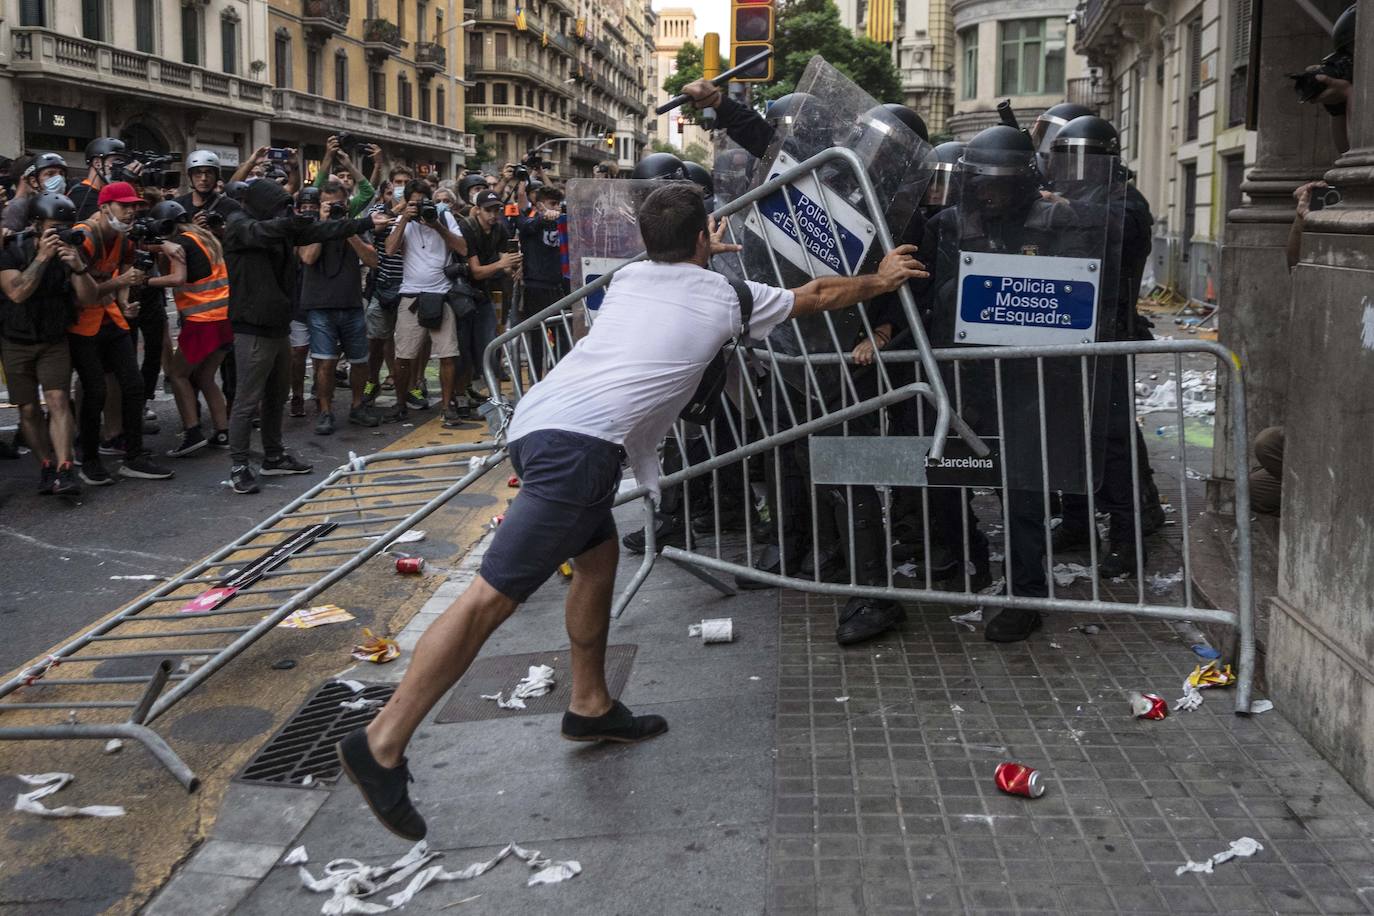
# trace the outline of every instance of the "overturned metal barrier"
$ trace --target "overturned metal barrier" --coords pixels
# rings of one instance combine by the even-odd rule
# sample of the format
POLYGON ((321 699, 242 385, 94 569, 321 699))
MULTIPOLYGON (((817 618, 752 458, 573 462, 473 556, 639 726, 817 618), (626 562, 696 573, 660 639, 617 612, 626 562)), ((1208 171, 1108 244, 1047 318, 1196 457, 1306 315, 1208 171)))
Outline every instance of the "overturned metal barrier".
POLYGON ((0 727, 0 740, 71 739, 123 739, 140 741, 191 792, 197 788, 198 780, 151 724, 290 615, 362 565, 502 461, 506 452, 493 442, 389 452, 353 459, 245 534, 0 685, 0 719, 21 711, 52 716, 51 722, 0 727), (148 675, 100 675, 91 668, 106 662, 138 662, 146 660, 148 675))

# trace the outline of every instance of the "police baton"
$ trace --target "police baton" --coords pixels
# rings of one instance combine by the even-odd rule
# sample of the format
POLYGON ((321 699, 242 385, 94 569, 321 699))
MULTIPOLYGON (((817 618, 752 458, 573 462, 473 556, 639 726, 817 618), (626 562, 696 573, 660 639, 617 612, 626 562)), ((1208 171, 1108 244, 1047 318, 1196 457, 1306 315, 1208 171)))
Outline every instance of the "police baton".
MULTIPOLYGON (((768 48, 742 63, 723 72, 711 81, 716 87, 724 87, 731 78, 768 59, 773 53, 772 48, 768 48)), ((691 101, 691 97, 685 94, 680 94, 655 108, 656 114, 661 115, 673 110, 691 101)))

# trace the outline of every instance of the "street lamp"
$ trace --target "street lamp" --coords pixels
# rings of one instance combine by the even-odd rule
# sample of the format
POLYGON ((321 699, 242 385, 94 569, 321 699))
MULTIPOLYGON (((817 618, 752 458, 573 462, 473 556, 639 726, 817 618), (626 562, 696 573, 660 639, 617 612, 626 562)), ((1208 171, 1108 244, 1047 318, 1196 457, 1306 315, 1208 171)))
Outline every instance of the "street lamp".
POLYGON ((447 28, 441 31, 434 36, 434 42, 455 29, 462 28, 466 29, 476 25, 478 20, 473 19, 469 19, 447 28))

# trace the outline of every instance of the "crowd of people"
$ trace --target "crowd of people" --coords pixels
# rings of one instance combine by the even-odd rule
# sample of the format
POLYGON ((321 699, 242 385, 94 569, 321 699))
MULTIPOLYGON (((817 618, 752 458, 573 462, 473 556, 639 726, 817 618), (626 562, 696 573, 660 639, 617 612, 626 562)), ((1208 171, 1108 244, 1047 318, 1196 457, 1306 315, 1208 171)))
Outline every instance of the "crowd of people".
POLYGON ((233 492, 256 493, 260 475, 309 474, 313 468, 286 449, 283 416, 304 417, 312 403, 314 435, 330 436, 342 422, 368 427, 407 420, 412 411, 440 410, 445 428, 467 427, 483 397, 480 355, 502 326, 554 301, 567 290, 558 244, 562 193, 541 169, 508 164, 499 174, 472 173, 443 181, 387 160, 380 146, 329 137, 323 159, 308 181, 298 150, 262 147, 231 171, 212 150, 194 150, 184 160, 184 190, 171 188, 118 139, 105 136, 86 146, 84 177, 71 179, 72 163, 51 151, 0 163, 9 185, 0 192, 0 354, 10 401, 20 409, 20 429, 3 454, 16 458, 25 447, 38 459, 38 494, 73 497, 122 477, 161 481, 173 477, 176 462, 209 450, 228 450, 233 492), (160 381, 174 398, 181 429, 174 442, 153 444, 162 429, 153 405, 160 381), (434 402, 425 377, 430 360, 439 362, 440 398, 434 402), (253 429, 260 430, 261 456, 252 451, 253 429), (307 364, 314 372, 307 398, 307 364))

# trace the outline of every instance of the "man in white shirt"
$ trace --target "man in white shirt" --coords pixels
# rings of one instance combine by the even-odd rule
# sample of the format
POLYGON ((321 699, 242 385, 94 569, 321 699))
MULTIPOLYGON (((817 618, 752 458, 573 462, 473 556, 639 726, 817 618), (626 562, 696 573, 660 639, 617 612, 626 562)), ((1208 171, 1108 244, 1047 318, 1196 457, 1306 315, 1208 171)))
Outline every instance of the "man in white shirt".
MULTIPOLYGON (((425 822, 408 799, 405 749, 414 731, 433 706, 463 674, 490 634, 572 554, 577 569, 566 602, 573 693, 561 734, 570 740, 633 743, 664 734, 668 723, 658 715, 636 716, 609 694, 603 674, 618 551, 612 509, 626 456, 638 481, 657 492, 656 446, 691 397, 711 357, 742 331, 738 298, 727 280, 707 269, 711 255, 739 249, 719 241, 725 227, 710 228, 700 193, 693 185, 674 182, 650 194, 637 216, 649 259, 618 271, 589 334, 520 401, 507 433, 511 461, 523 484, 485 556, 479 576, 422 637, 399 688, 371 724, 346 736, 336 747, 343 767, 382 824, 398 836, 415 841, 425 836, 425 822)), ((927 275, 909 245, 887 254, 873 275, 816 279, 793 291, 748 283, 754 302, 748 334, 760 340, 784 320, 850 306, 927 275)))
POLYGON ((420 180, 410 180, 404 190, 406 205, 393 230, 387 237, 385 251, 387 255, 403 252, 403 272, 393 340, 396 360, 396 407, 385 419, 400 420, 405 419, 407 395, 418 401, 423 399, 418 383, 425 366, 416 362, 427 334, 430 341, 430 356, 439 360, 445 427, 457 428, 461 423, 451 407, 457 376, 458 341, 455 316, 444 298, 453 284, 444 271, 452 252, 465 259, 467 246, 454 216, 445 205, 433 204, 429 184, 420 180), (432 328, 420 325, 421 317, 433 309, 437 297, 440 323, 432 328))

